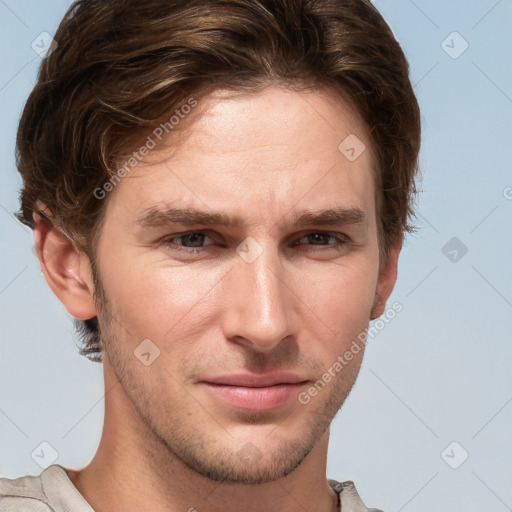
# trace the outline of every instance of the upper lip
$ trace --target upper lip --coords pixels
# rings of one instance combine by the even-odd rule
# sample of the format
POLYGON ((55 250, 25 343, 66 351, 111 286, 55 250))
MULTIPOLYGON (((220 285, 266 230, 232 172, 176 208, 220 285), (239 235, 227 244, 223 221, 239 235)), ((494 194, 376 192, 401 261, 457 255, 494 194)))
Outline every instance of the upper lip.
POLYGON ((282 384, 296 384, 305 382, 308 380, 301 377, 296 374, 288 372, 276 372, 262 375, 247 373, 229 374, 205 378, 201 381, 209 384, 224 385, 256 388, 261 387, 267 387, 282 384))

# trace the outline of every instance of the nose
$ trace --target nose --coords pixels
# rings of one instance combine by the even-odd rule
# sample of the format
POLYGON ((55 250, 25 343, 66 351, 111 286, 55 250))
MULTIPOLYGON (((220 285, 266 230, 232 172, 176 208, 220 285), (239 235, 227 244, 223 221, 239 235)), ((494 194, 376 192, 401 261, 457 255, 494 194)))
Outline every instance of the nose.
POLYGON ((294 334, 292 319, 294 312, 293 300, 294 296, 286 281, 278 253, 266 248, 256 260, 248 262, 237 255, 234 267, 225 283, 224 296, 226 300, 223 315, 223 331, 227 339, 259 352, 271 352, 285 339, 294 334))

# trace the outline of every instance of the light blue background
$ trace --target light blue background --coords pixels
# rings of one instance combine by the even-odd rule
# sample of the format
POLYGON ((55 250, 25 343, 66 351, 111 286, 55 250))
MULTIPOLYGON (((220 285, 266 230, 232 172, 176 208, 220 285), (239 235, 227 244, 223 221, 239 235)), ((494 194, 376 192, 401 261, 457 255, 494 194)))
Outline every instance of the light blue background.
MULTIPOLYGON (((512 199, 512 188, 512 129, 512 0, 375 0, 410 60, 411 74, 422 109, 423 128, 422 171, 424 176, 419 204, 419 233, 407 239, 400 261, 399 280, 390 302, 399 301, 405 309, 370 342, 363 367, 353 392, 333 424, 327 475, 338 480, 353 479, 366 503, 391 512, 512 511, 512 265, 512 199), (451 58, 440 44, 455 30, 470 44, 458 59, 451 58), (452 237, 458 237, 469 249, 455 264, 441 250, 452 237), (455 462, 465 449, 470 457, 457 469, 450 468, 440 454, 453 440, 459 444, 448 459, 455 462)), ((31 48, 32 41, 43 31, 53 34, 70 1, 0 0, 1 54, 0 98, 2 111, 0 130, 1 179, 0 201, 1 253, 0 290, 0 475, 12 477, 41 471, 30 454, 44 440, 58 451, 58 464, 81 467, 93 456, 101 433, 104 403, 101 367, 77 355, 71 320, 44 281, 32 250, 32 233, 13 218, 20 182, 14 165, 14 132, 25 100, 33 86, 40 58, 31 48)), ((452 36, 446 42, 457 50, 461 42, 452 36)))

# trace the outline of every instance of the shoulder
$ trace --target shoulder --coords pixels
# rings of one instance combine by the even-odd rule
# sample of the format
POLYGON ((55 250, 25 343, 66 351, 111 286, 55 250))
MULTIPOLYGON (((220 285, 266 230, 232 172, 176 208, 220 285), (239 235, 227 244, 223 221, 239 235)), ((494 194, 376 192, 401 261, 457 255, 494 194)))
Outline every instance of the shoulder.
POLYGON ((91 512, 92 510, 74 487, 67 475, 65 468, 56 464, 48 467, 38 475, 28 475, 13 479, 0 478, 0 512, 58 512, 72 510, 78 512, 91 512))
POLYGON ((382 510, 374 508, 367 508, 363 502, 356 489, 354 482, 351 481, 339 482, 335 480, 329 479, 328 482, 335 492, 339 493, 341 509, 344 512, 383 512, 382 510))
POLYGON ((47 497, 43 489, 41 475, 35 476, 29 475, 13 479, 0 478, 0 512, 27 512, 31 511, 38 512, 48 512, 52 510, 47 497))

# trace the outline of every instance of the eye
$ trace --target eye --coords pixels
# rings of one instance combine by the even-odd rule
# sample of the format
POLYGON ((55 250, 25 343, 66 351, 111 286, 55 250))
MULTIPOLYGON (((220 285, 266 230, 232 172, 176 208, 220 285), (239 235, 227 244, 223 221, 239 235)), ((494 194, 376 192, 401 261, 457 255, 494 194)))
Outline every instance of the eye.
POLYGON ((336 249, 340 248, 348 243, 348 240, 340 234, 336 234, 325 232, 312 232, 305 235, 298 239, 294 246, 302 244, 317 246, 326 246, 325 249, 336 249))
MULTIPOLYGON (((182 253, 185 255, 195 255, 204 254, 217 246, 214 239, 203 232, 198 232, 193 232, 174 234, 166 237, 160 242, 166 249, 182 253)), ((337 250, 339 251, 349 244, 349 239, 340 233, 319 232, 307 233, 296 240, 291 246, 305 250, 309 249, 314 252, 337 250)))
POLYGON ((170 247, 174 249, 183 250, 191 252, 198 252, 197 249, 202 249, 205 245, 205 239, 212 239, 204 233, 200 232, 191 232, 182 234, 174 235, 167 237, 162 241, 165 246, 170 247))

